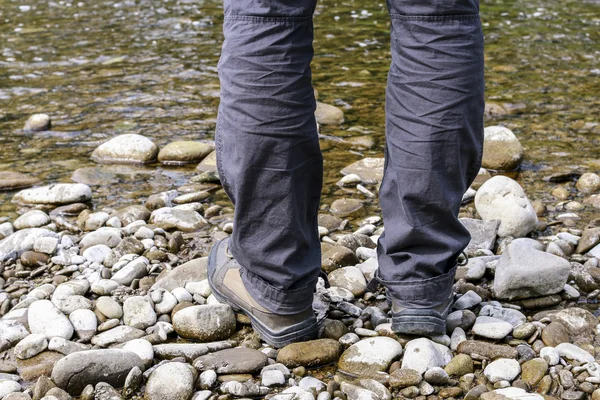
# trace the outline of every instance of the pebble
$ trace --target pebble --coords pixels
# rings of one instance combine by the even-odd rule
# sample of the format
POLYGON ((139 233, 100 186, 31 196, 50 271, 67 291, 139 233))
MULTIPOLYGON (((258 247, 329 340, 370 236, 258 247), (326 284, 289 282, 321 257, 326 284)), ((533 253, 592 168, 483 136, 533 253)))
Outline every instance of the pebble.
POLYGON ((178 230, 184 232, 195 232, 209 225, 207 221, 196 211, 164 207, 153 211, 150 217, 150 222, 165 230, 178 230))
POLYGON ((145 296, 133 296, 126 299, 123 305, 123 321, 125 325, 140 329, 144 329, 155 324, 157 320, 157 316, 154 310, 151 299, 145 296))
POLYGON ((427 382, 433 385, 437 385, 439 386, 447 384, 449 380, 449 376, 447 372, 443 368, 439 367, 435 367, 428 369, 425 373, 423 377, 427 382))
POLYGON ((494 340, 498 340, 502 339, 512 332, 513 328, 511 324, 500 319, 485 316, 477 317, 476 321, 472 329, 472 332, 477 335, 486 338, 494 340))
POLYGON ((13 198, 14 202, 25 204, 40 204, 63 205, 75 203, 84 203, 92 199, 92 192, 90 187, 84 184, 75 183, 71 184, 63 183, 58 183, 50 185, 32 188, 23 190, 17 193, 13 198))
POLYGON ((56 362, 52 371, 52 380, 59 387, 67 391, 72 395, 79 395, 85 386, 89 384, 95 385, 100 382, 105 382, 115 387, 122 387, 129 372, 132 368, 137 367, 143 370, 143 362, 137 354, 126 350, 118 349, 104 349, 100 350, 90 350, 78 352, 68 355, 56 362))
POLYGON ((500 126, 491 126, 484 129, 484 142, 482 164, 483 167, 493 170, 501 170, 508 171, 516 169, 519 165, 523 158, 524 152, 522 145, 514 133, 508 128, 500 126))
POLYGON ((99 163, 114 163, 119 164, 123 163, 142 164, 153 162, 156 158, 158 153, 158 147, 149 139, 143 136, 136 134, 124 134, 115 137, 104 143, 93 151, 91 159, 99 163))
POLYGON ((420 338, 409 341, 405 347, 405 351, 402 362, 402 368, 407 368, 415 370, 421 374, 425 373, 428 369, 435 367, 443 367, 451 360, 452 356, 450 349, 443 345, 438 344, 426 338, 420 338))
POLYGON ((286 379, 284 375, 281 371, 277 370, 266 370, 261 375, 261 385, 269 387, 278 386, 282 386, 286 384, 286 379))
POLYGON ((549 366, 547 361, 542 358, 536 358, 526 362, 521 365, 521 379, 531 387, 537 387, 537 386, 546 374, 549 366))
POLYGON ((555 349, 561 357, 562 357, 578 361, 582 363, 594 362, 595 360, 593 356, 590 353, 575 345, 570 343, 561 343, 556 346, 555 349))
POLYGON ((23 130, 27 131, 36 132, 49 130, 51 126, 51 119, 49 115, 42 113, 38 113, 30 116, 27 120, 24 126, 23 130))
POLYGON ((454 303, 453 308, 457 310, 469 309, 477 305, 482 302, 482 298, 478 294, 471 290, 470 290, 464 294, 454 303))
POLYGON ((174 314, 173 319, 173 327, 180 336, 185 338, 197 340, 203 342, 208 342, 226 339, 234 334, 236 327, 236 318, 230 306, 221 304, 203 305, 188 307, 181 310, 174 314))
POLYGON ((166 364, 161 365, 152 372, 146 384, 145 395, 147 399, 158 400, 188 400, 192 395, 194 391, 194 385, 197 373, 190 365, 179 362, 171 362, 166 364))
POLYGON ((70 313, 68 318, 72 325, 79 339, 85 342, 89 342, 96 332, 97 328, 97 318, 94 312, 90 310, 86 309, 79 309, 70 313))
POLYGON ((172 142, 162 148, 158 154, 158 161, 164 164, 171 165, 179 165, 193 163, 198 163, 214 150, 214 146, 206 143, 191 141, 178 141, 176 142, 172 142))
POLYGON ((479 214, 484 221, 493 220, 500 220, 500 225, 498 231, 499 237, 522 237, 534 230, 537 226, 538 221, 536 213, 522 188, 516 181, 504 176, 498 175, 485 182, 479 189, 475 197, 475 206, 479 214))
POLYGON ((33 357, 47 349, 48 345, 48 341, 45 335, 41 334, 31 334, 20 340, 14 349, 15 356, 20 359, 27 359, 33 357))
POLYGON ((455 376, 460 377, 464 375, 472 373, 474 370, 474 366, 473 361, 469 355, 465 354, 457 354, 452 358, 444 368, 444 369, 449 376, 455 376))
POLYGON ((553 347, 545 347, 540 350, 539 354, 541 358, 542 358, 547 362, 549 366, 553 366, 559 364, 560 360, 560 355, 557 350, 553 347))
POLYGON ((390 374, 389 381, 390 387, 395 388, 403 388, 411 386, 417 386, 423 379, 420 372, 411 369, 405 368, 398 368, 390 374))
POLYGON ((13 222, 14 228, 18 230, 32 228, 42 227, 50 223, 50 218, 47 214, 42 211, 38 210, 31 210, 22 215, 13 222))
POLYGON ((343 267, 331 272, 328 276, 329 283, 333 286, 339 287, 347 290, 353 294, 353 296, 358 297, 365 293, 367 284, 366 280, 361 270, 355 267, 343 267))
POLYGON ((585 194, 591 194, 600 191, 600 176, 595 173, 588 172, 581 175, 576 184, 577 189, 581 192, 585 194))
POLYGON ((566 283, 570 272, 570 265, 567 260, 536 249, 523 242, 513 242, 504 251, 497 264, 494 282, 494 290, 498 298, 509 300, 522 299, 559 293, 566 283))
POLYGON ((38 300, 30 305, 28 311, 28 322, 31 333, 41 334, 46 336, 49 340, 53 337, 62 337, 66 339, 70 339, 73 336, 74 330, 72 325, 68 318, 59 310, 54 305, 50 300, 38 300))
POLYGON ((286 346, 279 350, 277 357, 277 362, 291 368, 302 366, 305 367, 316 367, 334 363, 339 359, 342 352, 342 346, 337 340, 329 339, 319 339, 305 342, 293 343, 286 346))
POLYGON ((9 393, 18 392, 22 391, 21 390, 21 385, 17 382, 9 380, 3 380, 5 381, 0 381, 0 398, 6 398, 9 393))
POLYGON ((235 348, 233 349, 227 349, 204 355, 197 358, 194 362, 194 367, 200 371, 213 370, 219 374, 239 374, 254 373, 259 371, 267 364, 268 360, 267 356, 260 351, 248 348, 235 348))
POLYGON ((402 353, 402 346, 396 340, 386 337, 376 337, 362 340, 350 346, 341 356, 338 363, 338 368, 347 373, 353 375, 362 376, 381 371, 386 371, 392 362, 399 358, 402 353))
POLYGON ((484 370, 484 375, 490 382, 495 383, 501 381, 512 381, 518 376, 521 371, 521 366, 520 368, 519 362, 513 359, 505 359, 501 358, 494 361, 487 365, 487 366, 484 370))

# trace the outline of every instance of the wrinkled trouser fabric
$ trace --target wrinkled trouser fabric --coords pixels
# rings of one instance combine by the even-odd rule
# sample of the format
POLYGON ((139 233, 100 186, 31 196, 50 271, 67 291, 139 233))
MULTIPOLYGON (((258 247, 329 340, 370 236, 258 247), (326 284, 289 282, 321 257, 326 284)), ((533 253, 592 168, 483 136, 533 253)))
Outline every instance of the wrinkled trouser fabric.
MULTIPOLYGON (((252 296, 267 309, 280 314, 296 313, 310 307, 315 284, 320 272, 321 258, 317 222, 323 167, 314 115, 315 107, 310 68, 313 34, 312 16, 317 0, 224 0, 224 41, 219 67, 221 94, 216 133, 217 165, 224 188, 235 206, 234 229, 230 243, 231 252, 242 266, 242 278, 252 296)), ((471 238, 457 218, 462 196, 476 175, 481 163, 483 135, 483 41, 477 0, 388 0, 391 22, 391 64, 386 95, 386 163, 380 195, 385 231, 378 243, 379 279, 401 305, 414 308, 428 308, 442 303, 451 293, 456 260, 471 238)))

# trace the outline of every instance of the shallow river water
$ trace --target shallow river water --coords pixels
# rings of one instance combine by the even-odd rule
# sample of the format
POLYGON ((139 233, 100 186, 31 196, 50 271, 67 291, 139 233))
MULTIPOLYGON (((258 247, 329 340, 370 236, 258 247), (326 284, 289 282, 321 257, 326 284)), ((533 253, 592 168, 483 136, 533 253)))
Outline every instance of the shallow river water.
MULTIPOLYGON (((146 195, 184 185, 194 173, 194 167, 165 167, 157 164, 143 167, 97 166, 89 157, 98 145, 119 133, 139 133, 153 139, 160 147, 174 140, 213 140, 219 92, 216 65, 220 53, 222 10, 219 0, 107 1, 74 2, 30 0, 0 0, 0 169, 30 173, 47 182, 69 182, 74 170, 84 167, 97 167, 104 177, 103 185, 93 187, 95 207, 139 204, 146 195), (29 115, 40 112, 52 115, 52 131, 32 134, 20 130, 29 115)), ((549 201, 553 184, 545 183, 542 178, 560 170, 600 171, 600 127, 598 123, 600 67, 600 5, 596 2, 553 0, 487 0, 480 5, 486 44, 487 109, 500 112, 486 118, 486 125, 504 125, 514 130, 527 151, 518 178, 532 198, 549 201)), ((366 156, 382 156, 384 135, 384 92, 389 59, 389 23, 384 3, 370 0, 344 1, 322 0, 315 15, 316 34, 313 73, 320 100, 344 109, 346 122, 340 127, 323 127, 321 131, 326 174, 323 202, 325 206, 345 194, 334 184, 341 176, 339 169, 366 156)), ((14 193, 0 193, 0 217, 13 216, 19 209, 9 201, 14 193)), ((368 210, 377 212, 377 201, 368 210)))

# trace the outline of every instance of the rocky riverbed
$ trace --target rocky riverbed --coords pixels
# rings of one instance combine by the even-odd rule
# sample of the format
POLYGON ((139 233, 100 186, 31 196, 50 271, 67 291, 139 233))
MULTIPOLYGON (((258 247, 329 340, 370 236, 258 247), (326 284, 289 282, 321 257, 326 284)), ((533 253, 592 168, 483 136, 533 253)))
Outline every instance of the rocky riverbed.
MULTIPOLYGON (((231 205, 214 199, 223 198, 212 143, 175 142, 159 149, 150 139, 139 135, 120 135, 102 144, 90 155, 96 162, 118 168, 125 163, 197 163, 197 173, 182 186, 141 198, 126 207, 112 208, 94 202, 94 190, 85 183, 45 183, 25 174, 5 171, 0 180, 20 210, 19 218, 3 218, 0 228, 0 351, 0 399, 107 399, 134 398, 187 400, 244 398, 297 399, 414 399, 462 398, 474 400, 561 398, 565 400, 600 399, 600 351, 599 322, 594 309, 600 295, 600 219, 581 218, 599 207, 600 177, 594 173, 553 175, 546 178, 554 185, 552 202, 530 199, 516 180, 483 169, 465 196, 460 220, 472 234, 467 265, 458 268, 455 285, 456 299, 446 335, 428 338, 398 336, 391 331, 387 303, 381 287, 373 294, 366 287, 377 267, 375 245, 384 228, 380 215, 365 215, 366 204, 375 203, 383 165, 381 158, 365 158, 341 170, 338 184, 348 195, 322 207, 319 222, 323 256, 322 266, 332 287, 319 283, 320 305, 329 311, 318 340, 275 349, 263 344, 244 318, 214 298, 206 281, 207 255, 215 241, 228 236, 233 230, 231 205)), ((486 127, 484 166, 490 169, 516 168, 524 153, 516 136, 506 128, 486 127)), ((29 129, 39 120, 49 126, 49 119, 38 116, 28 122, 29 129)))

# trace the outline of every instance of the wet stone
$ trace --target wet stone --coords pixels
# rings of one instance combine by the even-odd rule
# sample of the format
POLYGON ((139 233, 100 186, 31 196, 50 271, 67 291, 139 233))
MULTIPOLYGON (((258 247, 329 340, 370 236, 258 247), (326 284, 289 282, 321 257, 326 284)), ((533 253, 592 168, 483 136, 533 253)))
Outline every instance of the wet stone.
POLYGON ((142 164, 149 163, 155 160, 158 153, 158 147, 149 139, 143 136, 136 134, 124 134, 115 137, 104 143, 94 150, 91 157, 95 161, 99 163, 123 163, 142 164))
POLYGON ((6 190, 11 190, 22 189, 30 187, 38 184, 42 182, 39 179, 23 173, 14 171, 0 171, 0 192, 6 190))
POLYGON ((203 159, 214 150, 214 146, 206 143, 191 141, 179 141, 177 142, 172 142, 162 148, 158 154, 158 161, 164 164, 177 165, 200 162, 203 159))
POLYGON ((319 339, 311 341, 294 343, 286 346, 279 350, 277 357, 277 362, 281 363, 290 368, 301 366, 308 367, 314 367, 326 365, 336 362, 342 351, 342 346, 337 340, 329 339, 319 339))
POLYGON ((268 359, 266 355, 260 351, 247 348, 233 348, 219 351, 201 356, 194 361, 194 365, 199 371, 214 370, 219 374, 235 374, 254 373, 261 370, 267 363, 268 359))

